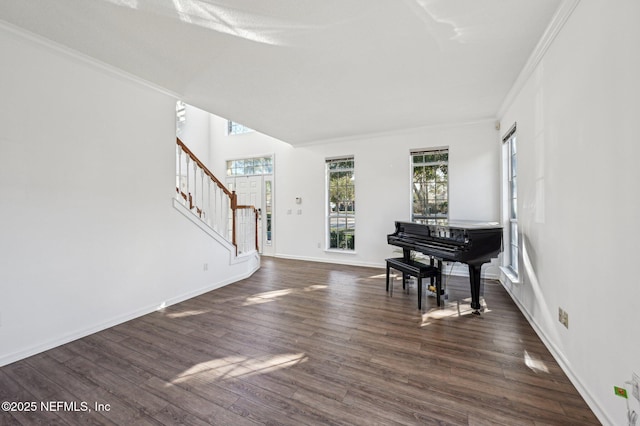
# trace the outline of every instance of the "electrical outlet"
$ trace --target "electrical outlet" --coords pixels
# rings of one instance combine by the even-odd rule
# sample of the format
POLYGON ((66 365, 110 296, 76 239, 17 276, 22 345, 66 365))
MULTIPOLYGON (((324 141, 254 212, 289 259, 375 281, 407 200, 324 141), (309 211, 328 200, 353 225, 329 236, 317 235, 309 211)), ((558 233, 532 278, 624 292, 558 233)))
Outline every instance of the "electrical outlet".
POLYGON ((204 263, 203 268, 204 271, 208 271, 208 263, 204 263))
POLYGON ((569 328, 569 324, 568 313, 561 308, 559 308, 559 322, 563 324, 567 329, 569 328))
POLYGON ((636 373, 632 373, 632 378, 630 383, 632 388, 631 391, 632 391, 632 395, 639 401, 640 401, 640 377, 636 373))

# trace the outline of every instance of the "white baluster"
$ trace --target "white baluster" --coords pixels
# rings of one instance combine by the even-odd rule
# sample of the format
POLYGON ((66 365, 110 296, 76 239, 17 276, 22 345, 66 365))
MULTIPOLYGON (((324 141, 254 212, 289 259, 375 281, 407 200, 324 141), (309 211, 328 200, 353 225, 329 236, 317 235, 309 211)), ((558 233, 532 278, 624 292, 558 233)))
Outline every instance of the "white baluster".
POLYGON ((204 170, 200 168, 200 189, 201 187, 200 196, 200 206, 199 204, 200 209, 200 213, 199 215, 201 219, 202 219, 204 212, 204 206, 205 208, 204 201, 204 170))
POLYGON ((195 209, 197 202, 197 175, 198 165, 194 160, 193 162, 193 189, 192 200, 193 200, 192 205, 195 209))
POLYGON ((220 195, 220 189, 217 185, 213 185, 213 207, 215 214, 215 221, 214 219, 215 227, 216 231, 220 232, 219 220, 220 214, 220 209, 219 205, 218 198, 220 195))
POLYGON ((207 192, 206 190, 207 198, 207 215, 205 216, 207 224, 211 227, 213 228, 213 225, 211 221, 211 191, 211 179, 209 176, 207 179, 207 192))
POLYGON ((233 231, 232 227, 234 222, 234 218, 233 215, 236 215, 236 211, 231 210, 231 199, 227 197, 224 198, 226 208, 225 209, 225 218, 224 216, 225 224, 225 231, 228 236, 229 241, 232 241, 233 231))
POLYGON ((245 244, 244 237, 244 209, 237 209, 236 212, 237 216, 236 225, 236 241, 238 245, 238 253, 244 253, 244 248, 245 244))
POLYGON ((181 171, 182 153, 182 149, 180 145, 177 145, 177 153, 176 158, 177 156, 176 171, 176 193, 177 191, 176 198, 181 199, 180 193, 181 189, 180 180, 181 182, 181 171))
POLYGON ((245 213, 244 209, 238 211, 240 217, 237 230, 236 229, 237 234, 236 235, 240 249, 240 253, 244 253, 246 249, 245 233, 246 231, 245 213))
POLYGON ((186 161, 186 184, 185 193, 187 198, 186 199, 186 204, 185 204, 190 210, 191 206, 189 201, 190 193, 190 157, 187 155, 185 159, 186 161))
POLYGON ((221 219, 221 215, 222 205, 220 195, 221 191, 222 192, 220 188, 216 185, 215 194, 215 202, 216 220, 215 218, 216 229, 220 234, 224 235, 221 230, 221 225, 220 227, 221 219))

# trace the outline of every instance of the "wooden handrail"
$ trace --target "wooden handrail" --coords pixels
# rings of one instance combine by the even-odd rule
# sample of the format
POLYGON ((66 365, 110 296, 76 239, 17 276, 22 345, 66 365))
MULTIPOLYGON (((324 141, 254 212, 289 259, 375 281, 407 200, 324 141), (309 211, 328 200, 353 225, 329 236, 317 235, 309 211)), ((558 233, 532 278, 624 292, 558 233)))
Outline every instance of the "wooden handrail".
POLYGON ((193 153, 180 139, 181 138, 176 138, 177 143, 186 154, 203 170, 205 174, 215 182, 218 186, 221 189, 233 200, 233 193, 227 189, 213 174, 193 153))
MULTIPOLYGON (((198 165, 203 171, 230 199, 230 208, 232 211, 232 243, 236 249, 236 256, 238 251, 237 236, 236 230, 237 226, 236 215, 236 210, 241 209, 253 209, 255 220, 255 249, 258 250, 258 211, 255 206, 247 205, 237 205, 237 195, 235 191, 229 191, 223 183, 219 180, 213 174, 177 136, 176 140, 177 144, 188 157, 198 165)), ((177 193, 185 199, 189 204, 189 208, 191 209, 195 207, 199 216, 202 216, 202 210, 193 204, 193 199, 190 193, 186 194, 178 188, 176 188, 177 193)))

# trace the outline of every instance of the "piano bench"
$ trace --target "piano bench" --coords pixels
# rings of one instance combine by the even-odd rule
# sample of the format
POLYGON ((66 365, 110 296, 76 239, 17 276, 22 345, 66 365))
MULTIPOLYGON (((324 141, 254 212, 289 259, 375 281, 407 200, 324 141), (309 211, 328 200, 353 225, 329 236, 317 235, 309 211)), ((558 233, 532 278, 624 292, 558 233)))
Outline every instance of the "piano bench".
MULTIPOLYGON (((386 259, 386 291, 389 292, 389 279, 390 267, 403 273, 403 283, 406 276, 412 276, 417 278, 418 284, 418 309, 421 310, 422 306, 422 278, 435 278, 436 284, 436 290, 437 306, 440 306, 441 290, 441 270, 434 266, 411 260, 406 260, 401 257, 399 258, 390 258, 386 259)), ((393 283, 392 283, 390 295, 393 295, 393 283)))

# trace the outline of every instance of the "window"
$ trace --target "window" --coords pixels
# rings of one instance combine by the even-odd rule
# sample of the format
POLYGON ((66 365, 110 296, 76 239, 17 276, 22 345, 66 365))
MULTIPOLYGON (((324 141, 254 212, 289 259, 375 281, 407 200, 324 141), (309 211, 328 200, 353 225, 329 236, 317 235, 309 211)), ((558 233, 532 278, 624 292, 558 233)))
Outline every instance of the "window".
POLYGON ((273 210, 273 187, 272 180, 265 180, 265 200, 264 207, 265 205, 266 223, 266 234, 265 245, 272 245, 272 232, 273 210))
POLYGON ((519 253, 518 230, 517 199, 517 160, 516 137, 516 127, 515 123, 503 139, 507 170, 505 188, 507 192, 506 197, 508 201, 507 214, 509 225, 507 230, 509 245, 509 250, 506 259, 506 265, 509 271, 518 277, 518 261, 519 253))
POLYGON ((355 250, 355 184, 354 161, 353 157, 338 159, 326 160, 327 182, 327 193, 328 243, 327 247, 330 249, 349 250, 355 250))
POLYGON ((186 120, 186 104, 182 101, 176 101, 176 136, 180 136, 184 128, 186 120))
POLYGON ((234 135, 252 132, 253 130, 241 124, 228 120, 228 127, 227 129, 228 135, 234 135))
POLYGON ((439 224, 448 221, 448 148, 435 150, 417 151, 411 153, 412 171, 412 208, 411 221, 426 224, 439 224))
POLYGON ((260 157, 227 161, 227 176, 235 176, 258 175, 273 174, 273 158, 269 156, 270 157, 260 157))

